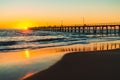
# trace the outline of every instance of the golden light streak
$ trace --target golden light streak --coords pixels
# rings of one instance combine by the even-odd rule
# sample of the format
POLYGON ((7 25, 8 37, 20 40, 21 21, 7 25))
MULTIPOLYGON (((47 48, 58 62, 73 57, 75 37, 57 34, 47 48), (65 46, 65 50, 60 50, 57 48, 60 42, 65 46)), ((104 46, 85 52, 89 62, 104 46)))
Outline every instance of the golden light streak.
POLYGON ((30 57, 30 55, 29 50, 25 50, 25 56, 28 60, 30 57))
POLYGON ((23 80, 35 74, 35 72, 31 72, 27 74, 20 79, 21 80, 23 80))

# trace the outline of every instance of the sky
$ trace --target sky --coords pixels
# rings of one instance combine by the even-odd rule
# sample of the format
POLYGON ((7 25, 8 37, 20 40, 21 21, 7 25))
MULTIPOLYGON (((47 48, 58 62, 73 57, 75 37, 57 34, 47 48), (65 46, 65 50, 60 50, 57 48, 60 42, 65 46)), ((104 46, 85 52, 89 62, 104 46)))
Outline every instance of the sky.
POLYGON ((62 25, 60 24, 67 25, 79 25, 83 24, 83 17, 85 21, 85 24, 91 24, 108 23, 119 23, 120 21, 120 0, 0 0, 0 28, 24 28, 32 26, 57 25, 62 25))

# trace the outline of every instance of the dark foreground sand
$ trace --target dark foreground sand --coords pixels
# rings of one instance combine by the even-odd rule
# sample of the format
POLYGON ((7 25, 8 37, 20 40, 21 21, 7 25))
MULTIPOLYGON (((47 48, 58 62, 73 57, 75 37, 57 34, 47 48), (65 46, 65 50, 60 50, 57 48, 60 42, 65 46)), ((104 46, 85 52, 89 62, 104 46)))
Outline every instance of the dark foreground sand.
POLYGON ((81 52, 71 53, 64 55, 62 59, 58 62, 46 70, 45 70, 34 75, 24 80, 120 80, 120 50, 111 50, 109 51, 103 51, 87 52, 81 52))

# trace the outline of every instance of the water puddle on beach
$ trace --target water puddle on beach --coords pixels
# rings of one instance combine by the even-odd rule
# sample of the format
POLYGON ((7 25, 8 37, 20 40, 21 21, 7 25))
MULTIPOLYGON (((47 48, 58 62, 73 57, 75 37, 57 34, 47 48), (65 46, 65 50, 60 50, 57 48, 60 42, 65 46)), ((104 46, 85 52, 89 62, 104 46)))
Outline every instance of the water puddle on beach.
POLYGON ((95 42, 88 44, 81 44, 65 46, 56 47, 46 48, 38 49, 34 50, 30 50, 28 49, 20 51, 12 52, 1 52, 0 55, 0 80, 20 80, 27 77, 32 75, 37 72, 41 71, 48 68, 49 67, 54 64, 62 58, 62 56, 68 53, 73 52, 79 52, 94 51, 98 51, 107 50, 116 49, 120 48, 120 41, 111 41, 109 42, 95 42))

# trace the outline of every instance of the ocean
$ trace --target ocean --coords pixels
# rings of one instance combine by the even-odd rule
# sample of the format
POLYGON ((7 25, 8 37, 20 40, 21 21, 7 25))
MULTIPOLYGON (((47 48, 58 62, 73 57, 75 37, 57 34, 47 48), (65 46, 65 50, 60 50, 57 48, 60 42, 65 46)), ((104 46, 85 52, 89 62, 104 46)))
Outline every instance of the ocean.
POLYGON ((117 35, 117 36, 113 34, 114 35, 88 35, 76 33, 60 32, 43 31, 35 30, 37 31, 31 30, 26 30, 28 31, 20 30, 0 30, 0 52, 15 51, 17 51, 27 49, 34 49, 41 48, 52 47, 63 46, 79 44, 89 44, 93 42, 102 42, 111 41, 120 40, 120 36, 117 35))
POLYGON ((75 33, 63 32, 56 32, 48 31, 30 30, 0 30, 0 80, 21 80, 34 74, 38 72, 46 69, 58 62, 64 55, 73 52, 94 51, 96 51, 116 49, 120 48, 120 36, 118 35, 113 34, 109 35, 102 35, 84 34, 75 33))

